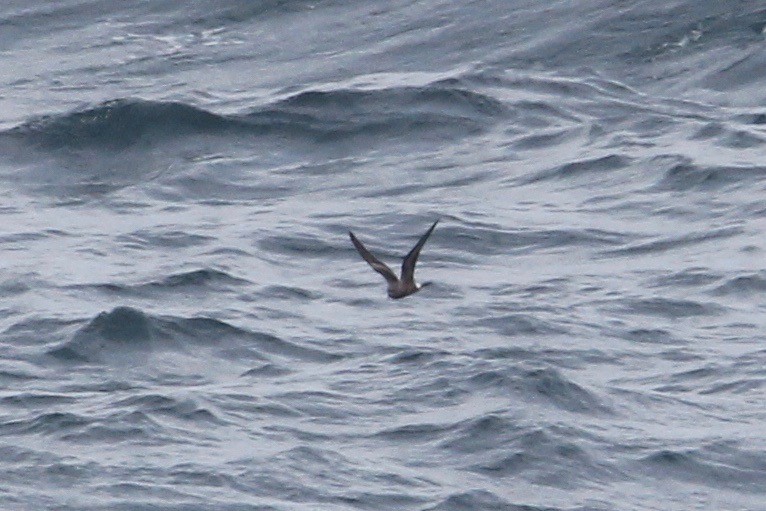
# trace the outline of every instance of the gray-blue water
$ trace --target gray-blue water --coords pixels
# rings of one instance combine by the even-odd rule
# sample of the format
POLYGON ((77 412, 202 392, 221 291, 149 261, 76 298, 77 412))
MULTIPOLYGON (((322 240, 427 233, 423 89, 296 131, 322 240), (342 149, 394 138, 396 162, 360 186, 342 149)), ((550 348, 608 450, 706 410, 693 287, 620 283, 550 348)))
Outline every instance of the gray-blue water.
POLYGON ((667 2, 603 0, 439 1, 134 1, 68 0, 45 2, 7 0, 0 13, 0 510, 766 510, 766 8, 761 1, 682 0, 667 2), (435 219, 442 219, 421 254, 417 277, 435 284, 401 301, 387 299, 384 281, 357 255, 346 234, 349 229, 393 267, 435 219))

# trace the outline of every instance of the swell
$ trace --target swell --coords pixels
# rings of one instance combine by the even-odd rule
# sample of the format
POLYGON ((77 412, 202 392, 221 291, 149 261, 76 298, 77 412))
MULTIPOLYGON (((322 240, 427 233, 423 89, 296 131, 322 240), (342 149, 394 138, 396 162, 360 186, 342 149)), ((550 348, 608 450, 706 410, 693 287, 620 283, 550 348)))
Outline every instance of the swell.
POLYGON ((505 108, 502 103, 488 96, 445 83, 435 83, 418 87, 399 87, 375 90, 341 89, 324 91, 312 90, 301 92, 241 114, 222 115, 187 103, 129 99, 116 99, 84 110, 35 118, 0 134, 6 138, 19 139, 26 143, 47 150, 82 149, 123 150, 139 144, 155 144, 194 135, 255 137, 274 135, 318 143, 333 142, 359 136, 426 136, 449 137, 475 133, 488 127, 505 114, 505 108))
POLYGON ((114 150, 125 149, 146 140, 198 133, 219 133, 231 127, 231 123, 227 118, 184 103, 150 101, 134 99, 119 99, 103 103, 93 108, 59 115, 47 115, 33 119, 5 133, 47 150, 66 149, 97 148, 114 150))
MULTIPOLYGON (((50 411, 56 404, 47 402, 24 403, 26 410, 21 409, 14 419, 0 421, 0 433, 11 436, 27 436, 31 435, 55 438, 69 442, 89 444, 103 442, 112 445, 123 442, 158 443, 164 444, 178 442, 177 429, 165 426, 168 418, 179 424, 203 427, 208 424, 221 425, 226 423, 217 416, 214 409, 203 405, 198 400, 159 394, 143 394, 117 400, 109 404, 107 408, 87 413, 76 413, 69 411, 50 411)), ((66 401, 68 409, 78 409, 77 399, 71 398, 66 401)))
POLYGON ((107 282, 69 285, 64 288, 84 293, 96 292, 108 295, 127 296, 156 296, 160 294, 172 294, 187 295, 191 293, 204 293, 212 290, 223 291, 236 289, 247 282, 247 281, 216 269, 205 268, 197 270, 172 274, 160 279, 137 284, 130 284, 114 282, 107 282))
POLYGON ((718 240, 731 238, 744 232, 741 228, 734 227, 728 228, 711 229, 705 232, 663 237, 650 241, 645 241, 631 244, 625 247, 603 251, 602 255, 607 257, 612 256, 632 256, 655 253, 660 253, 680 248, 718 240))
POLYGON ((705 191, 715 191, 734 186, 756 183, 766 178, 766 166, 742 165, 725 165, 705 166, 695 164, 687 158, 680 158, 678 162, 666 170, 654 189, 658 191, 665 191, 680 192, 700 190, 705 191))
POLYGON ((719 286, 714 290, 715 294, 723 296, 728 295, 737 295, 745 297, 756 296, 766 292, 766 272, 760 271, 735 276, 719 286))
POLYGON ((725 488, 753 494, 763 494, 766 482, 766 460, 762 452, 751 450, 737 442, 719 442, 705 445, 699 448, 685 450, 664 448, 656 450, 637 462, 640 468, 653 477, 681 481, 689 481, 718 489, 725 488))
POLYGON ((630 236, 622 233, 594 228, 572 228, 562 229, 550 228, 509 230, 496 225, 472 222, 458 227, 446 226, 442 229, 451 249, 479 255, 505 255, 510 252, 523 253, 538 253, 551 250, 559 250, 571 247, 595 247, 605 249, 626 244, 632 240, 630 236))
POLYGON ((209 350, 215 356, 241 363, 262 363, 274 356, 313 362, 326 362, 336 359, 337 355, 283 340, 271 334, 239 328, 219 320, 203 317, 188 318, 152 315, 136 308, 121 306, 107 312, 102 312, 82 326, 67 340, 49 350, 48 354, 61 361, 69 363, 104 364, 132 366, 144 364, 160 353, 166 352, 191 353, 198 357, 200 350, 209 350))

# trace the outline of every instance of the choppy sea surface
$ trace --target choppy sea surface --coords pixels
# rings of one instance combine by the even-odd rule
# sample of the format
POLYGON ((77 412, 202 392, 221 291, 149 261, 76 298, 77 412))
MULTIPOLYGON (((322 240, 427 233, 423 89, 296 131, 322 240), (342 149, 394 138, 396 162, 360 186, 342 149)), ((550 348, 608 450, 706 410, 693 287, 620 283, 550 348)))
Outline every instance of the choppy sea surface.
POLYGON ((766 9, 762 1, 401 1, 27 1, 7 0, 0 10, 0 510, 766 510, 766 9), (349 229, 393 267, 435 219, 441 220, 421 255, 416 276, 435 284, 404 300, 387 299, 383 280, 366 265, 348 240, 349 229))

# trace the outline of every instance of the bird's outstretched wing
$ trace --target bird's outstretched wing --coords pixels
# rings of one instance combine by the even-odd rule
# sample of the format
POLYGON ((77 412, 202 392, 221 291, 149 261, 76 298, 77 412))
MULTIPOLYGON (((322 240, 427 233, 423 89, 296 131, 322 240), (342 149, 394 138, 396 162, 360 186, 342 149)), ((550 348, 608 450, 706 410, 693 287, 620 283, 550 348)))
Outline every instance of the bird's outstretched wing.
POLYGON ((404 259, 402 264, 401 279, 404 283, 414 279, 415 266, 420 252, 439 221, 438 219, 419 240, 417 243, 407 255, 404 259))
POLYGON ((364 246, 355 236, 351 231, 349 231, 350 239, 361 256, 373 269, 384 277, 387 282, 397 282, 398 278, 390 268, 384 263, 379 260, 367 250, 364 246))

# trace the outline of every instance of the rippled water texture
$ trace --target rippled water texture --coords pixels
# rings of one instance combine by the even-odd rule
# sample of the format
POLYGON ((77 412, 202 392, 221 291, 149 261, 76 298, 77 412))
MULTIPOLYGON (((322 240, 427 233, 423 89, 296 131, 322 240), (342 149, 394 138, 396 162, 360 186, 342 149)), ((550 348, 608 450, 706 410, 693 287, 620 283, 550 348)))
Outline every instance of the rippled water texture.
POLYGON ((766 269, 764 259, 766 224, 766 7, 755 1, 613 2, 301 2, 109 2, 68 0, 61 2, 5 2, 0 8, 0 466, 0 509, 69 510, 766 510, 766 269), (436 219, 439 223, 420 256, 417 278, 435 283, 403 301, 387 299, 384 280, 364 263, 348 239, 349 229, 392 268, 436 219))

